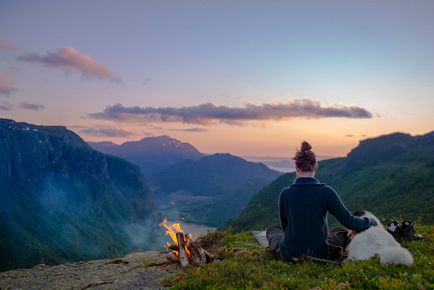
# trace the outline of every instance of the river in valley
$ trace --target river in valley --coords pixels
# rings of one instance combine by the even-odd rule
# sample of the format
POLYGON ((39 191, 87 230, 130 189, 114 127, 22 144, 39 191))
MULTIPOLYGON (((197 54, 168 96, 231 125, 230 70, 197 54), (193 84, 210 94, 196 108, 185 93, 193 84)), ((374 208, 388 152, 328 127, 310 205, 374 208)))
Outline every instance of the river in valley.
POLYGON ((206 234, 211 231, 215 231, 216 229, 215 227, 211 227, 206 225, 191 223, 185 222, 180 220, 177 220, 173 221, 168 221, 169 226, 173 223, 180 223, 184 233, 188 233, 192 235, 193 239, 195 239, 200 236, 206 234))

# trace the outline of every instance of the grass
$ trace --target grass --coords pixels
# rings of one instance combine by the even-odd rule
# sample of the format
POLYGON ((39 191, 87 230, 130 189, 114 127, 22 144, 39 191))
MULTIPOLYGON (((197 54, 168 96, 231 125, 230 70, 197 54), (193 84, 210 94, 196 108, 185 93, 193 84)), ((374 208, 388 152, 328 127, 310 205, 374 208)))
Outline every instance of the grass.
POLYGON ((169 286, 175 289, 305 289, 434 289, 434 270, 433 266, 434 248, 434 226, 418 226, 417 231, 424 235, 424 240, 419 242, 410 242, 403 244, 414 256, 415 262, 412 266, 380 265, 378 257, 366 261, 362 261, 341 265, 321 264, 306 260, 296 264, 286 263, 274 259, 267 249, 259 247, 254 238, 249 232, 234 234, 221 231, 209 234, 201 240, 203 247, 216 254, 218 260, 202 267, 192 268, 164 280, 162 285, 169 286))

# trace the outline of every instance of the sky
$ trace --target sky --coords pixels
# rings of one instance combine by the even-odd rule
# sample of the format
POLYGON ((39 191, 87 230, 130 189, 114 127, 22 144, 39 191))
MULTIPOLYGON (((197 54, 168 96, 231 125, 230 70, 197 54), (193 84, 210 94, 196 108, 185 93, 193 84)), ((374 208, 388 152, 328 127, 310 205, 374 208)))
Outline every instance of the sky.
POLYGON ((318 155, 343 156, 364 139, 398 131, 418 135, 434 131, 434 1, 309 1, 246 1, 205 1, 129 1, 42 1, 0 0, 0 117, 44 125, 64 125, 89 141, 112 141, 116 143, 164 134, 192 144, 205 153, 226 152, 243 156, 291 156, 302 140, 308 140, 318 155))

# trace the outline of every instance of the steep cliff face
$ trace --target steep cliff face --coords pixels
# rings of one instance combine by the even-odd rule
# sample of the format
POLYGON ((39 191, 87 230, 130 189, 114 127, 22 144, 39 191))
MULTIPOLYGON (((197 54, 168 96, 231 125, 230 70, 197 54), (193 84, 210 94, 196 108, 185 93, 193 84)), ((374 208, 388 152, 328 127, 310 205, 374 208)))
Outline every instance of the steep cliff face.
POLYGON ((156 226, 160 218, 159 210, 139 168, 121 159, 103 154, 94 150, 76 134, 61 126, 39 126, 0 118, 0 270, 22 267, 28 267, 39 263, 52 264, 68 261, 93 259, 124 254, 132 250, 150 248, 156 240, 159 232, 156 226))

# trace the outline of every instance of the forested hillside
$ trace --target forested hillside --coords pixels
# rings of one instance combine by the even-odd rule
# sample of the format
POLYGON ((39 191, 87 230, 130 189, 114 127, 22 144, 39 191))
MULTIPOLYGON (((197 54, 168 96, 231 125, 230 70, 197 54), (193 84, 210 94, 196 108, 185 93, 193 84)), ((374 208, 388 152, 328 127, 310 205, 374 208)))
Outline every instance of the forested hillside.
POLYGON ((158 223, 161 217, 158 207, 148 186, 139 168, 124 160, 95 151, 75 133, 61 126, 39 126, 0 118, 0 271, 20 267, 29 267, 40 263, 51 264, 116 256, 136 250, 148 249, 155 245, 159 235, 158 223))
MULTIPOLYGON (((345 157, 326 160, 319 163, 320 167, 316 176, 319 180, 332 186, 340 195, 344 202, 350 210, 365 209, 371 211, 375 214, 386 219, 399 216, 409 219, 421 219, 422 224, 434 224, 434 132, 420 136, 411 136, 407 134, 397 133, 364 140, 345 157)), ((282 175, 257 193, 238 217, 228 223, 228 227, 235 231, 251 229, 263 229, 270 224, 277 222, 277 202, 280 191, 294 181, 295 173, 282 175)))
POLYGON ((251 162, 230 154, 214 154, 195 160, 188 160, 176 163, 167 169, 150 177, 150 183, 155 186, 156 194, 162 205, 163 213, 175 218, 181 217, 188 221, 215 226, 224 225, 228 219, 236 215, 242 210, 253 195, 260 189, 278 176, 279 172, 270 169, 263 164, 251 162))

